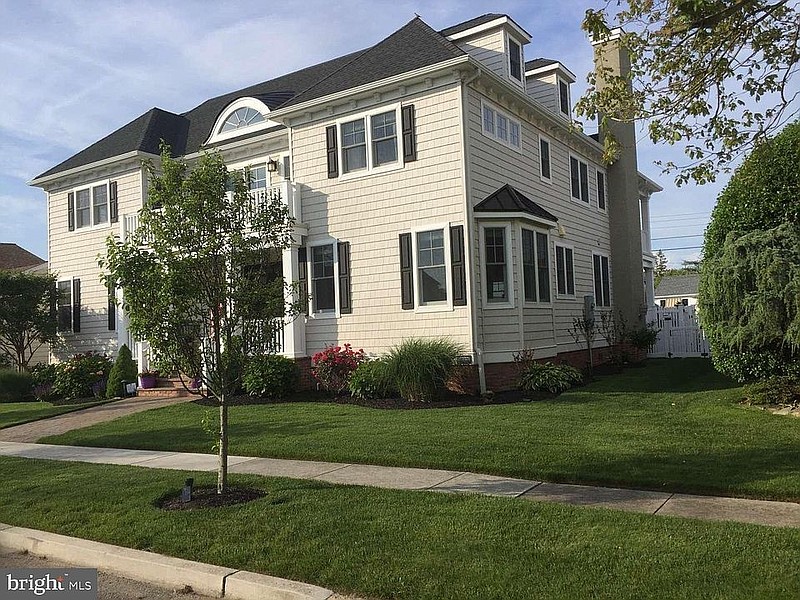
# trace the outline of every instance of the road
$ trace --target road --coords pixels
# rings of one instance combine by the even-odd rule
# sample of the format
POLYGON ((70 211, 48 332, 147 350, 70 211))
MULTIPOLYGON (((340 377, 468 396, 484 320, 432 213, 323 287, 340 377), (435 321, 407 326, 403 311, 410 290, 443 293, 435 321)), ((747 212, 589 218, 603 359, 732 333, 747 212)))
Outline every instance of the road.
MULTIPOLYGON (((103 572, 99 572, 98 577, 98 600, 173 600, 177 599, 188 600, 203 600, 210 597, 163 588, 103 572)), ((54 568, 71 566, 65 563, 35 556, 28 554, 14 553, 0 549, 0 567, 9 568, 54 568)))

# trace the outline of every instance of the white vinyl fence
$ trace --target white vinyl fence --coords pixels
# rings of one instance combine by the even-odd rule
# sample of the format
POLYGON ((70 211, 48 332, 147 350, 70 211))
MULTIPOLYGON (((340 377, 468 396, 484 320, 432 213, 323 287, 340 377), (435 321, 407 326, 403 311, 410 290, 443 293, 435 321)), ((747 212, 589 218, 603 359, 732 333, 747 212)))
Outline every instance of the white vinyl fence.
POLYGON ((675 307, 652 307, 648 312, 646 318, 647 323, 653 323, 660 331, 657 340, 648 353, 648 357, 710 357, 710 351, 708 341, 697 317, 697 306, 677 306, 675 307))

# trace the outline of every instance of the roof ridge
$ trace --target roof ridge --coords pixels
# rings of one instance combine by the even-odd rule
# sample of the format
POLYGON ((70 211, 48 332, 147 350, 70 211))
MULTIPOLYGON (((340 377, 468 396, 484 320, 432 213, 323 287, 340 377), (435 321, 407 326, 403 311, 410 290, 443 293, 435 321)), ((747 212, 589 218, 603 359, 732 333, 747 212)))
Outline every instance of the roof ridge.
POLYGON ((281 108, 295 98, 300 96, 324 82, 332 78, 332 77, 362 58, 392 37, 396 35, 412 23, 417 20, 424 23, 419 16, 415 16, 412 20, 408 22, 403 26, 361 52, 350 61, 342 65, 340 68, 333 71, 326 76, 294 95, 293 98, 288 99, 277 108, 281 108))

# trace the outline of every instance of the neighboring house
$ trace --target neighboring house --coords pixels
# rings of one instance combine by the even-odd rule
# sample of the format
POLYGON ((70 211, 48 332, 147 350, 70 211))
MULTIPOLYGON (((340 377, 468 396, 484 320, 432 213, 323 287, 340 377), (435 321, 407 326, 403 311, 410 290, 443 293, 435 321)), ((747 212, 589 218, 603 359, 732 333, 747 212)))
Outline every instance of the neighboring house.
MULTIPOLYGON (((446 336, 463 345, 482 388, 500 389, 512 379, 514 352, 535 347, 537 356, 579 361, 584 352, 566 331, 583 311, 585 294, 594 296, 598 309, 622 311, 631 323, 640 319, 653 292, 647 200, 660 187, 637 172, 634 125, 617 125, 624 152, 612 166, 603 165, 601 143, 573 128, 571 89, 575 76, 557 60, 523 58, 531 36, 506 14, 488 14, 437 32, 417 17, 373 47, 208 100, 182 115, 155 108, 31 181, 48 192, 50 266, 60 274, 60 324, 69 352, 92 350, 114 353, 128 338, 124 317, 100 281, 96 257, 105 251, 104 240, 111 233, 124 237, 134 228, 148 184, 141 160, 157 158, 160 138, 189 162, 211 147, 220 151, 231 168, 251 167, 253 194, 280 192, 296 221, 294 245, 283 253, 283 277, 306 285, 311 297, 307 316, 284 325, 282 351, 307 366, 313 354, 328 345, 349 342, 371 353, 382 353, 405 338, 446 336)), ((614 38, 596 48, 596 57, 617 70, 627 62, 614 38)))
MULTIPOLYGON (((15 271, 21 271, 33 273, 47 273, 48 269, 48 262, 14 243, 0 243, 0 270, 15 271)), ((48 363, 49 359, 49 344, 41 344, 34 353, 28 365, 32 366, 37 364, 48 363)))
POLYGON ((699 282, 699 273, 686 273, 684 274, 667 275, 663 276, 656 289, 654 298, 655 304, 665 307, 684 306, 697 305, 699 282))

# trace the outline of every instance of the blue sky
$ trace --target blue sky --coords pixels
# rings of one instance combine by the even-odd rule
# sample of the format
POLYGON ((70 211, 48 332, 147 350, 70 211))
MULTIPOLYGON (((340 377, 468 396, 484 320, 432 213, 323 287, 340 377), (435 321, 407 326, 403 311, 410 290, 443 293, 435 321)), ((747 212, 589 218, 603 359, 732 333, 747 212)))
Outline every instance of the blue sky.
MULTIPOLYGON (((592 50, 580 26, 585 8, 598 4, 568 0, 542 2, 370 1, 316 1, 269 3, 252 1, 192 2, 40 1, 0 0, 0 63, 4 74, 0 96, 0 242, 14 242, 43 257, 47 256, 45 193, 25 182, 155 106, 180 114, 206 99, 371 45, 419 15, 437 30, 487 12, 507 13, 532 34, 533 41, 525 49, 526 59, 542 56, 560 60, 579 77, 572 96, 576 100, 585 87, 585 76, 591 68, 592 50)), ((653 160, 683 161, 679 148, 655 147, 639 132, 639 169, 666 189, 651 200, 654 249, 700 245, 702 237, 668 238, 702 233, 716 197, 728 178, 724 174, 715 185, 675 187, 670 175, 662 175, 653 160)), ((696 248, 666 253, 673 267, 698 254, 696 248)))

